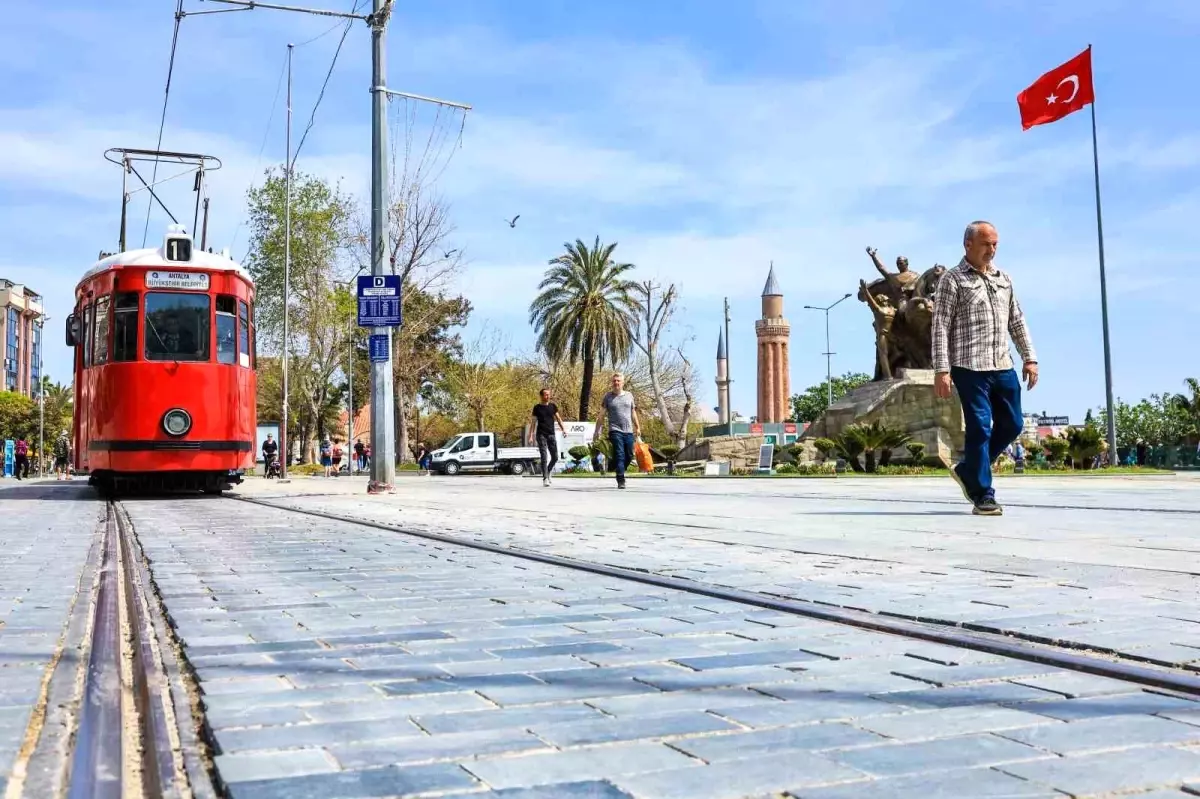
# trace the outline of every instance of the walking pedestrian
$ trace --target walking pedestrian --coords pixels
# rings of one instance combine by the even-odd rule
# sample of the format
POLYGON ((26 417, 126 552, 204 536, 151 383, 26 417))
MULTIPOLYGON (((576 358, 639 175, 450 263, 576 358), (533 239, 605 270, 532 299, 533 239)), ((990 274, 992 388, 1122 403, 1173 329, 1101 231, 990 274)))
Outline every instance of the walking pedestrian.
POLYGON ((262 444, 262 452, 264 460, 264 477, 268 477, 271 475, 272 467, 276 459, 278 452, 278 444, 274 439, 272 434, 268 433, 267 437, 262 444))
POLYGON ((432 454, 426 442, 421 442, 420 447, 421 455, 418 461, 419 468, 426 471, 431 471, 432 459, 432 454))
POLYGON ((341 463, 344 453, 339 439, 335 438, 333 441, 333 445, 331 453, 332 467, 332 472, 334 477, 339 476, 341 463))
POLYGON ((551 473, 558 460, 558 447, 553 425, 557 423, 565 438, 566 434, 565 428, 556 404, 551 401, 552 394, 549 388, 543 388, 540 392, 540 402, 534 406, 531 413, 535 429, 535 441, 539 450, 543 485, 547 487, 551 484, 551 473))
POLYGON ((1038 364, 1032 341, 1010 276, 992 265, 999 241, 995 226, 985 221, 974 221, 966 227, 963 240, 965 255, 958 265, 944 274, 937 287, 932 329, 935 394, 941 398, 949 398, 952 381, 961 400, 966 426, 964 458, 950 470, 977 515, 998 516, 1004 511, 995 501, 991 468, 992 460, 1022 433, 1021 380, 1015 370, 1008 343, 1010 335, 1022 358, 1022 376, 1031 391, 1038 381, 1038 364))
POLYGON ((365 469, 365 448, 360 438, 355 443, 353 449, 354 453, 355 467, 357 471, 361 471, 365 469))
POLYGON ((323 469, 324 476, 327 478, 331 476, 332 458, 332 444, 327 437, 322 440, 320 447, 320 462, 323 469))
POLYGON ((626 488, 626 479, 625 472, 628 465, 634 461, 634 446, 635 438, 640 435, 640 424, 633 394, 624 390, 624 375, 618 371, 612 378, 612 388, 603 398, 593 438, 598 439, 606 417, 609 423, 609 437, 613 450, 613 465, 618 489, 626 488))
POLYGON ((14 476, 19 480, 29 477, 29 473, 28 444, 23 437, 19 437, 15 444, 14 476))
POLYGON ((364 446, 364 463, 363 468, 366 469, 370 467, 371 462, 372 452, 371 446, 369 443, 364 446))
POLYGON ((70 449, 70 442, 67 431, 63 430, 57 439, 54 445, 54 469, 57 480, 70 479, 69 465, 70 449))

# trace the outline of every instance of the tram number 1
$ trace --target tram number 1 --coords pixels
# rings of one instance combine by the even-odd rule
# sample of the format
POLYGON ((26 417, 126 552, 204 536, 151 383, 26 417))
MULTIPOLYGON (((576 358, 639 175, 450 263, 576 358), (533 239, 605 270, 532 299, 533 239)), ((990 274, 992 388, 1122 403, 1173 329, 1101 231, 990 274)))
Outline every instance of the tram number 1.
POLYGON ((185 238, 167 238, 167 246, 166 259, 169 261, 190 261, 192 254, 192 240, 185 238))

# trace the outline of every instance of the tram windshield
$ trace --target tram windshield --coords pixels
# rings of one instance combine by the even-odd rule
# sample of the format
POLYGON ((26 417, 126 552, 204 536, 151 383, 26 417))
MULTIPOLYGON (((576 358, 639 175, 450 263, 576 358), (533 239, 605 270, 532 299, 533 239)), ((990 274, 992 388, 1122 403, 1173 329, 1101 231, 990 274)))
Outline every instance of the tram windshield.
POLYGON ((147 360, 208 361, 210 345, 210 297, 205 294, 171 292, 173 293, 146 293, 145 298, 145 347, 147 360))

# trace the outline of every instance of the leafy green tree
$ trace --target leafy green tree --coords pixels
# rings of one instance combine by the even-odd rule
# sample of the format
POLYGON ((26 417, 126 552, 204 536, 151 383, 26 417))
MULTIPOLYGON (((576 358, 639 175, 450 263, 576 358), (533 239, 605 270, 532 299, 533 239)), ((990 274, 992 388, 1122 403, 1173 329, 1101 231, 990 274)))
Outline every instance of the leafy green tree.
POLYGON ((37 425, 37 406, 30 398, 17 392, 5 391, 0 394, 0 440, 24 437, 28 438, 32 432, 36 435, 37 425))
POLYGON ((613 261, 612 255, 617 243, 602 245, 597 236, 591 249, 581 240, 564 244, 565 252, 549 262, 550 266, 538 287, 539 294, 530 305, 530 321, 538 335, 537 346, 553 361, 565 360, 572 365, 583 362, 578 419, 587 421, 595 369, 624 360, 631 349, 640 306, 636 296, 637 284, 623 277, 635 265, 613 261))
MULTIPOLYGON (((256 319, 261 350, 278 356, 286 344, 289 354, 289 407, 296 416, 295 436, 303 443, 335 433, 337 389, 332 377, 347 365, 347 348, 350 331, 349 307, 343 294, 340 301, 335 277, 350 241, 348 224, 353 208, 350 198, 322 179, 296 172, 292 174, 290 291, 287 300, 290 340, 283 342, 286 184, 282 170, 268 169, 263 184, 248 191, 250 247, 245 263, 256 283, 256 319)), ((311 459, 312 454, 307 447, 301 450, 301 463, 311 459)))
MULTIPOLYGON (((811 423, 817 421, 826 412, 828 405, 828 390, 829 382, 824 381, 818 385, 807 388, 803 393, 795 395, 790 399, 795 420, 802 423, 811 423)), ((871 377, 867 374, 850 372, 832 379, 833 395, 834 403, 840 399, 851 390, 871 381, 871 377)))
POLYGON ((1172 405, 1186 417, 1187 435, 1193 437, 1200 437, 1200 381, 1196 378, 1188 378, 1184 381, 1189 390, 1188 394, 1178 394, 1173 397, 1172 405))

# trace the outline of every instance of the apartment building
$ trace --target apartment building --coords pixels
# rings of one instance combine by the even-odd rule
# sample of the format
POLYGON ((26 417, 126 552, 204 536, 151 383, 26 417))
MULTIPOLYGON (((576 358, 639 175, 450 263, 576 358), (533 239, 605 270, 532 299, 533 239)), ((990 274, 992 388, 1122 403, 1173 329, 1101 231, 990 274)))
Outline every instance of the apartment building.
POLYGON ((34 397, 41 379, 41 368, 44 310, 41 296, 23 285, 0 277, 0 340, 4 341, 3 389, 34 397))

